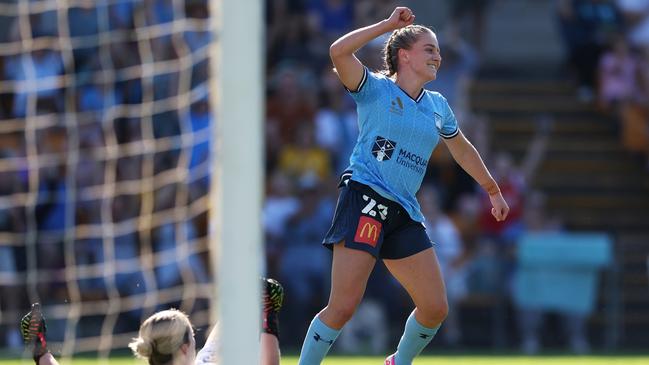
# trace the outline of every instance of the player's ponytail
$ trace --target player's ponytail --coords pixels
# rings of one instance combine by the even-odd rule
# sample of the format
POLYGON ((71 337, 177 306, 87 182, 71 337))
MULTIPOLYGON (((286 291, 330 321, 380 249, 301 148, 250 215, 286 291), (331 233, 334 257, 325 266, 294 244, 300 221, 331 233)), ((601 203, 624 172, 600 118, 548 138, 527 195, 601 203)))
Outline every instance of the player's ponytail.
POLYGON ((384 68, 381 73, 389 77, 394 76, 398 71, 399 62, 398 55, 398 49, 410 49, 412 46, 418 39, 420 35, 432 31, 428 28, 421 25, 410 25, 408 26, 394 30, 386 42, 382 54, 383 54, 384 68))

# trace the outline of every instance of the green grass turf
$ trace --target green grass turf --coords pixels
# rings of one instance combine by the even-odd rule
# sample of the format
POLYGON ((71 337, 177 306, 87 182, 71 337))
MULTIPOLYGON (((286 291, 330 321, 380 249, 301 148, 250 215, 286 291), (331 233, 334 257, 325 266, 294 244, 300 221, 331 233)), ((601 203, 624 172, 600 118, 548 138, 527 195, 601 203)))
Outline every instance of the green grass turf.
MULTIPOLYGON (((472 355, 468 356, 457 355, 453 356, 426 356, 418 358, 413 365, 458 365, 462 364, 477 365, 543 365, 547 364, 558 365, 606 365, 610 364, 629 365, 649 364, 649 355, 607 356, 543 356, 529 357, 513 355, 509 356, 491 355, 472 355)), ((341 357, 333 356, 325 359, 322 365, 383 365, 384 357, 341 357)), ((127 357, 114 357, 109 359, 109 365, 141 365, 145 363, 127 357)), ((18 365, 33 364, 32 361, 15 359, 7 360, 0 358, 0 365, 18 365)), ((97 359, 72 359, 72 365, 94 365, 101 364, 97 359)), ((282 365, 297 365, 297 357, 292 356, 282 357, 282 365)))

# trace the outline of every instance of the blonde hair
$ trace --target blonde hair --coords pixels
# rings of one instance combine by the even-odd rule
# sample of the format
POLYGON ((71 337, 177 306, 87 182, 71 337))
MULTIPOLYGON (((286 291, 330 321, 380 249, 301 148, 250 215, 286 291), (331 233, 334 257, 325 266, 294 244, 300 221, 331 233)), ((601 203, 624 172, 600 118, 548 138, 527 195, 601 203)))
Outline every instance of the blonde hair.
POLYGON ((193 335, 193 329, 190 320, 186 314, 175 309, 171 309, 158 312, 154 314, 145 320, 140 327, 138 337, 133 339, 128 345, 136 357, 147 360, 150 365, 158 365, 171 364, 175 355, 182 345, 191 343, 190 339, 193 335))
POLYGON ((409 50, 412 46, 419 38, 420 35, 429 32, 434 33, 431 29, 425 26, 413 24, 393 31, 386 42, 382 52, 384 64, 381 73, 389 77, 390 77, 396 74, 398 70, 398 49, 404 49, 409 50))

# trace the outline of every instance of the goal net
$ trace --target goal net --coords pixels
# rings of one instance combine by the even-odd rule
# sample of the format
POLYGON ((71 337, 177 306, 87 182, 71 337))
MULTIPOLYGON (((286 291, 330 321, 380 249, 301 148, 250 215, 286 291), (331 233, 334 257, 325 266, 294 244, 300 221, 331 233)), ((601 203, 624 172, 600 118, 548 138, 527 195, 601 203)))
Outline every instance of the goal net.
POLYGON ((214 161, 212 146, 214 108, 210 100, 210 58, 214 21, 209 15, 221 1, 195 0, 88 0, 46 1, 17 0, 0 2, 0 212, 0 328, 9 344, 16 322, 32 302, 40 301, 47 317, 50 348, 65 358, 84 351, 96 351, 105 358, 114 350, 125 347, 143 319, 158 310, 174 307, 188 313, 196 328, 206 328, 214 319, 214 255, 210 252, 208 211, 214 161))

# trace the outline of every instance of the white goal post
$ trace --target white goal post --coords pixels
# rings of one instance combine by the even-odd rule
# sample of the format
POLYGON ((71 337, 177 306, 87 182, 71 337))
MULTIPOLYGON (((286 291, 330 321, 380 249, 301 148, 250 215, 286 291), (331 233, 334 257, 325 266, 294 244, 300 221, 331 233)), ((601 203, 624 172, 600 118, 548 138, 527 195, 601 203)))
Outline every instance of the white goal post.
POLYGON ((262 38, 264 26, 263 11, 263 0, 210 0, 215 41, 211 50, 211 91, 211 102, 216 112, 215 135, 213 139, 213 169, 210 228, 212 261, 217 267, 216 273, 217 277, 215 291, 217 307, 212 309, 212 319, 218 319, 220 335, 220 364, 255 364, 259 362, 260 286, 261 241, 262 237, 261 225, 262 191, 264 173, 262 160, 263 146, 262 120, 264 107, 264 79, 263 74, 264 58, 262 38))

